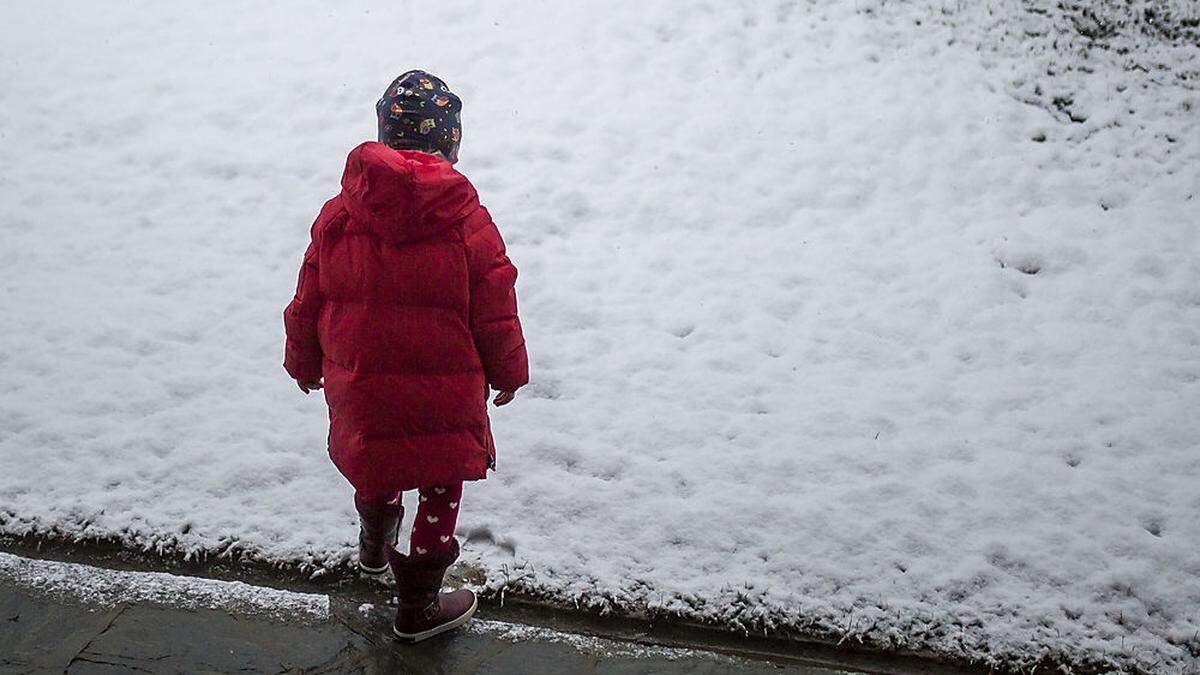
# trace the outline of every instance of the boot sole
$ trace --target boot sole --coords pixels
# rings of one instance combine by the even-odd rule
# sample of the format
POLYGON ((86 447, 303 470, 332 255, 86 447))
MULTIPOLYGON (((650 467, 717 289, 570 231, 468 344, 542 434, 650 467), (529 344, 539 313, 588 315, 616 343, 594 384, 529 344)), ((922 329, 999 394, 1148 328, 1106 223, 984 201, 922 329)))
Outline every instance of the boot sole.
POLYGON ((397 640, 407 643, 416 643, 454 629, 463 625, 472 617, 477 608, 478 602, 478 598, 473 598, 470 608, 460 616, 444 624, 419 632, 410 634, 401 632, 393 626, 393 632, 397 640))
POLYGON ((359 571, 364 574, 375 576, 385 573, 390 567, 386 564, 378 568, 371 568, 359 563, 359 571))

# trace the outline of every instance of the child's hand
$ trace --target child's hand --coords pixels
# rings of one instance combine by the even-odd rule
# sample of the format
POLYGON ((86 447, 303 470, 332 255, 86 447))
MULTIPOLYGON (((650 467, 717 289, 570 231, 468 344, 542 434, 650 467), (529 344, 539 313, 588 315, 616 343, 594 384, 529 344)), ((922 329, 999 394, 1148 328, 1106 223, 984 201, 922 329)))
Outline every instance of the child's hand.
POLYGON ((323 388, 323 384, 321 378, 315 379, 297 379, 296 382, 299 388, 307 395, 313 390, 319 390, 323 388))
POLYGON ((499 406, 503 406, 513 401, 516 393, 515 391, 499 391, 495 398, 493 400, 494 405, 499 406))

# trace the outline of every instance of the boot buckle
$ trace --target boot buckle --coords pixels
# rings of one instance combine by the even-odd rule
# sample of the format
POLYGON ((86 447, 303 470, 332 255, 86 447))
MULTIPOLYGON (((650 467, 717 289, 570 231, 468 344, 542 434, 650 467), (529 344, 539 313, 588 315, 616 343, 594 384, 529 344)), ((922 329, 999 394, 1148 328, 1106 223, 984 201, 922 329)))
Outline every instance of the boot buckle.
POLYGON ((440 611, 440 598, 437 598, 421 611, 424 619, 429 620, 436 616, 440 611))

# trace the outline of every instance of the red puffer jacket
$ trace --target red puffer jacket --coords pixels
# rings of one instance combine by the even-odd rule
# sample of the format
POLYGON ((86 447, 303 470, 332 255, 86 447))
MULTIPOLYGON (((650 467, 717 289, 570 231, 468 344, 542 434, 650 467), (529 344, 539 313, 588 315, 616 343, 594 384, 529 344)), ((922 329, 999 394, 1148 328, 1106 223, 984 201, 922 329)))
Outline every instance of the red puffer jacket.
POLYGON ((528 383, 528 363, 513 289, 517 271, 507 257, 501 236, 468 180, 444 160, 426 153, 396 150, 369 141, 352 150, 347 160, 340 194, 326 203, 312 228, 312 239, 301 268, 297 292, 284 314, 287 337, 284 367, 294 379, 323 378, 330 415, 329 453, 336 466, 359 492, 371 496, 419 487, 483 478, 496 457, 486 409, 487 386, 510 392, 528 383))

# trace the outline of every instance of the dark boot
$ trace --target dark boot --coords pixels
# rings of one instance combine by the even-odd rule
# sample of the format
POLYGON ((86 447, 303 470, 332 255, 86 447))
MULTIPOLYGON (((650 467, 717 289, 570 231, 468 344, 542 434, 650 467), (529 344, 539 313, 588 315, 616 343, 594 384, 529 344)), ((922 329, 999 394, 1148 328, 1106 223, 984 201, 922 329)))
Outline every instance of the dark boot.
POLYGON ((359 569, 366 574, 376 575, 384 573, 388 568, 387 550, 393 548, 397 540, 399 525, 403 515, 403 507, 399 500, 394 503, 371 503, 361 501, 356 493, 355 505, 360 521, 359 548, 359 569))
POLYGON ((461 589, 448 593, 440 593, 445 572, 460 554, 457 539, 451 539, 452 545, 446 552, 422 557, 414 557, 402 554, 392 548, 388 547, 388 557, 397 582, 398 608, 393 627, 396 638, 408 642, 417 642, 461 626, 473 615, 477 607, 476 596, 468 589, 461 589))

